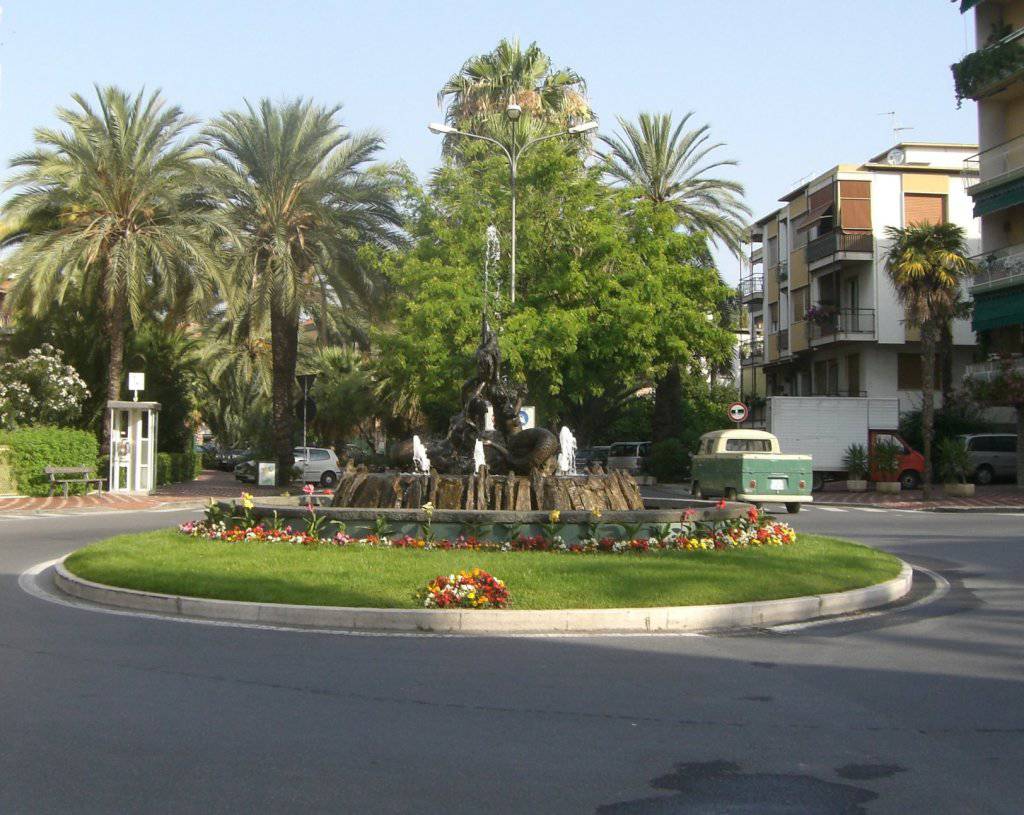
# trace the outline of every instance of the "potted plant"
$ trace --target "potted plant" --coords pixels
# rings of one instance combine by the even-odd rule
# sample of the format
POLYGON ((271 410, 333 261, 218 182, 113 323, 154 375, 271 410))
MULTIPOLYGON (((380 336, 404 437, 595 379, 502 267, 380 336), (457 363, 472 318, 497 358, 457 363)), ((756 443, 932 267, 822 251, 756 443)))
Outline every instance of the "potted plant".
POLYGON ((851 444, 846 450, 843 463, 848 475, 846 486, 847 490, 853 492, 863 492, 867 490, 867 478, 869 469, 867 452, 863 444, 851 444))
POLYGON ((901 485, 898 479, 899 467, 899 459, 903 449, 896 442, 882 441, 875 444, 869 456, 871 467, 879 475, 876 484, 876 491, 880 493, 895 494, 900 493, 901 485))
POLYGON ((963 440, 959 438, 943 438, 938 445, 937 454, 940 472, 943 478, 944 490, 947 495, 959 497, 972 497, 975 493, 975 485, 967 482, 967 476, 972 467, 969 452, 963 440))

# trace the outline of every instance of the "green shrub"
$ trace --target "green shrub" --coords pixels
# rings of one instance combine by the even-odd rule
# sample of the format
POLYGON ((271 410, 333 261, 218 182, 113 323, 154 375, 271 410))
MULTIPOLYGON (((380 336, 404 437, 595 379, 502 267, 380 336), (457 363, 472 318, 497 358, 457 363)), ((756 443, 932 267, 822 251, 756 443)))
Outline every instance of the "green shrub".
POLYGON ((968 474, 972 468, 971 458, 964 440, 959 438, 945 438, 940 440, 937 446, 937 457, 940 471, 946 483, 966 483, 968 474))
POLYGON ((157 486, 173 482, 173 454, 165 453, 158 453, 156 459, 156 482, 157 486))
POLYGON ((864 445, 858 444, 851 444, 846 450, 843 463, 849 478, 853 480, 859 480, 867 478, 869 468, 868 455, 864 445))
POLYGON ((894 442, 885 441, 875 444, 869 456, 870 465, 879 473, 881 481, 896 481, 899 470, 899 462, 902 451, 902 446, 894 442))
POLYGON ((679 438, 669 438, 652 444, 648 465, 651 472, 660 482, 675 483, 687 479, 690 469, 690 452, 679 438))
POLYGON ((176 483, 194 480, 202 471, 202 458, 198 453, 192 451, 183 453, 157 453, 157 485, 176 483))
MULTIPOLYGON (((10 447, 10 465, 19 493, 26 495, 45 496, 49 491, 49 480, 43 471, 47 466, 96 468, 98 457, 98 443, 96 437, 89 431, 43 426, 0 432, 0 444, 10 447)), ((71 485, 75 492, 84 492, 85 485, 71 485)), ((96 472, 96 477, 105 477, 107 472, 96 472)))

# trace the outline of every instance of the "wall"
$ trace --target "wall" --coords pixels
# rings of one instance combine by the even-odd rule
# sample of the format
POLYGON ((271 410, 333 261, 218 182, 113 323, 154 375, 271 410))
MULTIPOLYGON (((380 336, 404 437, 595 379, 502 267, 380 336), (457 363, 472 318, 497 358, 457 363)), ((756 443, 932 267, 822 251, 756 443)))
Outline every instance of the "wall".
MULTIPOLYGON (((885 238, 885 227, 892 225, 902 225, 902 187, 900 175, 896 173, 880 172, 872 175, 872 227, 874 234, 875 272, 872 276, 877 283, 873 288, 873 307, 876 311, 876 328, 878 341, 882 343, 902 343, 904 339, 902 308, 897 304, 895 293, 885 271, 885 258, 890 245, 885 238)), ((865 304, 872 302, 862 297, 865 304)))

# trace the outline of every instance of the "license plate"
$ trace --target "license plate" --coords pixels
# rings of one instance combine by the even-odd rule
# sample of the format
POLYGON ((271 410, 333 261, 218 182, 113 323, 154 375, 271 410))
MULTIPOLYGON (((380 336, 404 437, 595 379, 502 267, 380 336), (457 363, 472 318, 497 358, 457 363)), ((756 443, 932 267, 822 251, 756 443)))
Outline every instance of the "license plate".
POLYGON ((785 478, 769 478, 769 489, 772 491, 779 491, 786 490, 788 486, 788 480, 785 478))

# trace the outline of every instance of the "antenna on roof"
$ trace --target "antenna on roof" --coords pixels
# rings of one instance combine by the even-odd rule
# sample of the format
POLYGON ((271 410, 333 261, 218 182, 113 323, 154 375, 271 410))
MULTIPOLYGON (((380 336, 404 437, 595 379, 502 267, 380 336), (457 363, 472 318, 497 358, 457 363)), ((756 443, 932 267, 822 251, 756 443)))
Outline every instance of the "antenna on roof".
POLYGON ((898 122, 896 111, 881 112, 878 115, 891 117, 891 125, 893 141, 893 144, 899 144, 901 140, 900 132, 912 130, 915 128, 909 126, 900 126, 898 122))

